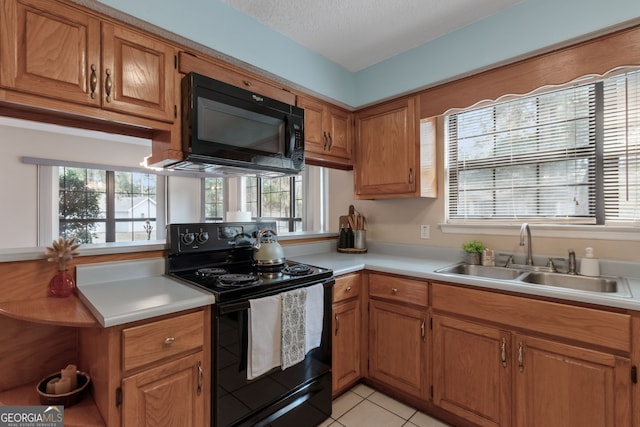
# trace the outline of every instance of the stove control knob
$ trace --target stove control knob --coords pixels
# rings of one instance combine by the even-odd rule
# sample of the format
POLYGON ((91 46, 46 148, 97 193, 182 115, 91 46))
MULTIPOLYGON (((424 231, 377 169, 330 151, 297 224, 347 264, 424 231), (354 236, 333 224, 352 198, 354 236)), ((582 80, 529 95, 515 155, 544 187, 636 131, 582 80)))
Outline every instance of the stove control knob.
POLYGON ((196 235, 196 242, 199 244, 203 244, 208 241, 209 237, 209 233, 205 231, 202 231, 196 235))
POLYGON ((186 245, 192 245, 195 239, 195 234, 193 233, 184 233, 182 234, 181 235, 181 239, 182 243, 186 245))

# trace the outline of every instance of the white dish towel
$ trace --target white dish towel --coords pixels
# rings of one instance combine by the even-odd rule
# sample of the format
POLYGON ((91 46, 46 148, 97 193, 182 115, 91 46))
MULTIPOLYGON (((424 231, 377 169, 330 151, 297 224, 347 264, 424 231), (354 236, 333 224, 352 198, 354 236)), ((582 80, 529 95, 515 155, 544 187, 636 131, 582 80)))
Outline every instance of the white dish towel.
POLYGON ((248 336, 247 379, 251 380, 265 373, 281 364, 281 317, 282 307, 280 294, 267 297, 249 300, 250 306, 248 321, 249 325, 248 336))
POLYGON ((305 354, 310 351, 320 346, 321 342, 323 328, 324 302, 324 288, 322 284, 317 284, 304 289, 307 291, 305 312, 306 314, 305 349, 305 354))

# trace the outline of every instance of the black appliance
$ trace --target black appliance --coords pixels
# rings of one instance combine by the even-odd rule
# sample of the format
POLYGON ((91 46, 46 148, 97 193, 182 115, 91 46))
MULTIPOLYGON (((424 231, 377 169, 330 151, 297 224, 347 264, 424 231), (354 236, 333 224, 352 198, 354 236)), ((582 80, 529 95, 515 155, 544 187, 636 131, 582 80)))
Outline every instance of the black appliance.
POLYGON ((253 245, 259 231, 266 228, 275 229, 275 222, 255 222, 251 223, 216 223, 172 224, 168 226, 168 241, 167 274, 184 282, 212 292, 217 299, 212 309, 211 423, 214 427, 233 426, 316 426, 331 415, 331 308, 334 280, 332 270, 285 260, 281 266, 255 266, 252 259, 253 245), (303 361, 284 370, 277 367, 252 380, 247 380, 248 336, 248 318, 251 300, 317 284, 323 285, 323 323, 320 346, 308 352, 303 361))
POLYGON ((277 176, 296 174, 304 168, 304 110, 300 108, 210 78, 196 73, 190 73, 182 79, 182 140, 184 160, 167 166, 168 168, 225 174, 247 174, 277 176))

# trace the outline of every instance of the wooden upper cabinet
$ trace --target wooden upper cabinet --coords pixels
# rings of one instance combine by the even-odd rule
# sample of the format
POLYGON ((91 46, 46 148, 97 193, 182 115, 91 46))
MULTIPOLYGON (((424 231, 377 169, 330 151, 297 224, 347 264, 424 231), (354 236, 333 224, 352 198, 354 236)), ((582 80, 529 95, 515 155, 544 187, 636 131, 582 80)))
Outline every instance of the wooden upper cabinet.
POLYGON ((412 97, 394 101, 363 110, 356 114, 356 156, 354 168, 355 182, 355 194, 357 199, 369 199, 419 196, 419 155, 418 117, 416 113, 416 98, 412 97))
POLYGON ((290 105, 295 105, 296 100, 296 96, 292 93, 244 71, 227 64, 223 64, 213 59, 204 58, 185 52, 180 52, 178 56, 179 60, 178 69, 180 73, 186 74, 190 72, 195 72, 209 77, 271 98, 290 105))
POLYGON ((174 89, 174 62, 175 52, 173 47, 137 32, 109 23, 102 24, 103 61, 103 80, 104 88, 102 104, 103 108, 170 122, 175 118, 175 98, 178 94, 174 89))
POLYGON ((353 114, 347 111, 312 98, 298 95, 298 107, 305 109, 305 159, 308 163, 329 166, 333 165, 347 169, 351 168, 352 163, 353 129, 353 114))
MULTIPOLYGON (((0 29, 0 85, 11 89, 52 99, 52 108, 82 115, 88 114, 85 109, 62 108, 54 102, 63 101, 171 123, 174 121, 175 99, 179 95, 175 90, 175 50, 172 46, 136 31, 101 20, 95 15, 64 4, 48 0, 4 0, 1 5, 0 29)), ((96 110, 88 115, 113 118, 96 110)), ((47 104, 39 101, 38 106, 47 104)))
POLYGON ((75 103, 99 106, 100 102, 98 81, 100 72, 100 22, 96 17, 84 13, 74 8, 47 0, 9 0, 1 2, 0 35, 0 84, 5 87, 42 96, 71 101, 75 103))

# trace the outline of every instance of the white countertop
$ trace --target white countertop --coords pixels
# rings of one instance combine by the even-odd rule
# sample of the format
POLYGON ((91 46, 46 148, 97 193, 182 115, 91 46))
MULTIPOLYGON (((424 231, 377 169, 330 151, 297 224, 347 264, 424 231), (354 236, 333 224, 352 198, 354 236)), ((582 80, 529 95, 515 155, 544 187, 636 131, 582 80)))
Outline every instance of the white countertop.
MULTIPOLYGON (((336 276, 363 270, 368 270, 410 276, 424 279, 463 284, 481 288, 499 290, 618 308, 640 311, 640 267, 637 263, 600 260, 600 267, 603 275, 624 277, 628 280, 632 296, 628 297, 614 294, 580 291, 550 286, 535 285, 517 281, 490 279, 460 275, 435 273, 438 269, 462 261, 462 251, 455 249, 370 242, 369 252, 364 254, 337 253, 333 240, 319 243, 286 245, 284 249, 287 258, 301 262, 332 269, 336 276)), ((216 301, 213 294, 164 276, 165 261, 163 257, 149 260, 113 262, 79 265, 76 272, 79 297, 104 328, 212 304, 216 301)))
POLYGON ((600 260, 602 275, 625 277, 630 285, 631 297, 609 293, 589 292, 551 286, 546 286, 508 280, 491 279, 454 274, 435 273, 435 270, 463 261, 462 252, 455 249, 414 247, 410 245, 382 244, 373 243, 369 248, 369 252, 364 254, 356 254, 338 253, 335 249, 335 244, 330 247, 324 247, 320 252, 312 253, 307 249, 303 251, 296 251, 295 247, 285 247, 285 254, 288 258, 301 262, 332 269, 335 276, 363 270, 368 270, 403 275, 432 280, 470 285, 479 288, 499 290, 585 303, 640 311, 640 267, 637 263, 600 260))
POLYGON ((79 265, 76 271, 78 293, 79 297, 103 327, 108 327, 213 304, 215 300, 213 294, 187 285, 163 275, 166 261, 162 258, 148 260, 113 262, 79 265))

